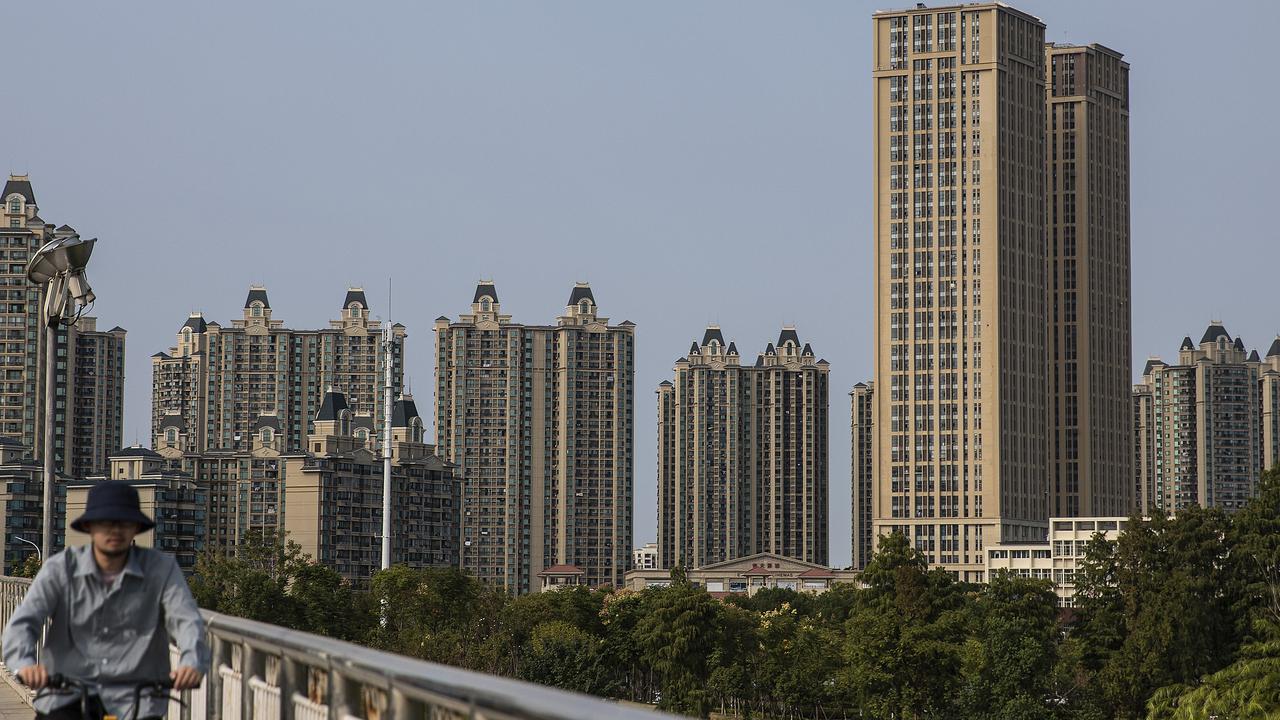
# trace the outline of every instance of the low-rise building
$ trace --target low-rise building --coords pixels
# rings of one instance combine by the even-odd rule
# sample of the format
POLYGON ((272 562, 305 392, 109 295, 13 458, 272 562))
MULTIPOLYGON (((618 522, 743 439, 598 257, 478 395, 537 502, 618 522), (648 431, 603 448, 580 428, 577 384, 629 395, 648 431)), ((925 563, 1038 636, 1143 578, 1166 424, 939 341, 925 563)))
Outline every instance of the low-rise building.
POLYGON ((574 565, 563 564, 550 567, 538 573, 540 584, 539 591, 544 592, 585 586, 585 571, 574 565))
MULTIPOLYGON (((314 421, 316 432, 308 437, 305 453, 282 456, 283 528, 290 540, 298 543, 304 552, 356 584, 365 584, 380 567, 383 506, 383 459, 375 437, 361 432, 342 392, 328 392, 314 421)), ((434 446, 422 443, 423 424, 412 397, 405 395, 395 402, 392 419, 392 563, 416 567, 456 567, 460 564, 461 532, 461 483, 456 467, 436 455, 434 446)))
MULTIPOLYGON (((814 563, 771 553, 759 553, 748 556, 715 563, 686 571, 688 582, 701 586, 714 595, 722 598, 732 594, 743 594, 749 597, 763 589, 787 589, 801 592, 822 593, 838 583, 852 583, 857 581, 859 573, 851 570, 836 570, 814 563)), ((626 576, 625 587, 637 591, 652 587, 664 587, 670 585, 671 571, 665 569, 631 570, 626 576)))
POLYGON ((109 475, 68 482, 66 490, 66 509, 63 528, 68 546, 80 546, 89 543, 89 535, 71 529, 70 524, 84 512, 89 491, 96 483, 109 479, 127 482, 137 490, 143 513, 153 518, 156 524, 154 530, 138 535, 136 542, 139 546, 156 548, 174 555, 184 572, 190 574, 205 546, 208 499, 207 487, 189 475, 169 468, 161 455, 150 449, 134 446, 112 454, 109 459, 109 475))
POLYGON ((658 557, 658 546, 656 542, 654 543, 648 543, 641 547, 633 550, 633 569, 637 570, 654 569, 659 566, 658 557))
POLYGON ((986 548, 986 577, 989 581, 994 571, 1006 571, 1021 577, 1048 580, 1052 582, 1060 607, 1074 607, 1075 579, 1078 568, 1085 555, 1088 542, 1098 533, 1114 544, 1130 520, 1125 517, 1082 517, 1077 518, 1051 518, 1048 537, 1044 543, 1003 543, 986 548))

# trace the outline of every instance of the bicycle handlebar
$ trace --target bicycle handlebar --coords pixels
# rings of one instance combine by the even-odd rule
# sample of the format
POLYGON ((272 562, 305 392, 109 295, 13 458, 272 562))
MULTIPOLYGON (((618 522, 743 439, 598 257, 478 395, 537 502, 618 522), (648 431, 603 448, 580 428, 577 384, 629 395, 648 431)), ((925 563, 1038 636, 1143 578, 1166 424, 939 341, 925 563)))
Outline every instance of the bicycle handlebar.
MULTIPOLYGON (((49 676, 47 687, 54 689, 75 689, 85 687, 89 684, 75 678, 68 677, 60 673, 56 673, 49 676)), ((143 689, 168 690, 173 689, 174 684, 172 679, 166 678, 161 680, 152 680, 135 683, 136 687, 143 689)))

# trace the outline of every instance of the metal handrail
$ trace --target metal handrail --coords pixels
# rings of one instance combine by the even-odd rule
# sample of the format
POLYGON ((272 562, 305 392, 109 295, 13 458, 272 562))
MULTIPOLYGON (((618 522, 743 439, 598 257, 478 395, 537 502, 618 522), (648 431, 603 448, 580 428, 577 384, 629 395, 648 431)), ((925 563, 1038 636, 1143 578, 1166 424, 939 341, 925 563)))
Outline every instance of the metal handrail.
MULTIPOLYGON (((594 720, 601 717, 622 720, 656 720, 675 716, 572 692, 410 658, 296 630, 203 610, 213 657, 213 667, 201 689, 190 695, 190 707, 170 716, 171 720, 239 720, 243 718, 290 720, 314 717, 317 708, 324 708, 331 720, 350 718, 369 720, 402 720, 419 717, 462 717, 480 720, 594 720), (263 709, 265 697, 279 705, 263 709), (225 698, 240 707, 222 707, 225 698), (263 694, 264 687, 280 690, 263 694)), ((6 624, 30 583, 28 579, 0 577, 0 621, 6 624)))

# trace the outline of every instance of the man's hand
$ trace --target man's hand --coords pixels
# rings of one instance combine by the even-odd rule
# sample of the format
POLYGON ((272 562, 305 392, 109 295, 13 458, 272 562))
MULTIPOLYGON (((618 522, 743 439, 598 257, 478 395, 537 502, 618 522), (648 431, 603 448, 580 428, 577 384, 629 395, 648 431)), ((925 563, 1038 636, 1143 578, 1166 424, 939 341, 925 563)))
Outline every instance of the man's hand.
POLYGON ((29 687, 36 690, 44 688, 48 683, 49 679, 49 675, 45 667, 40 664, 35 664, 18 670, 17 674, 23 683, 29 687))
POLYGON ((173 681, 175 690, 181 690, 192 689, 198 687, 202 680, 203 676, 201 672, 194 668, 189 666, 181 666, 170 673, 170 677, 173 681))

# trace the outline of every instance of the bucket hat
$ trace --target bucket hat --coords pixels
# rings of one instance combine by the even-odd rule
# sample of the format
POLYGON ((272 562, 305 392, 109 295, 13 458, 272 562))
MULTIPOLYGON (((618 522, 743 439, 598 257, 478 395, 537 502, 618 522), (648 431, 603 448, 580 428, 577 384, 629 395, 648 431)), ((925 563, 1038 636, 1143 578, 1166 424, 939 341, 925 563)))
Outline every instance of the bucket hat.
POLYGON ((88 523, 96 521, 136 522, 140 527, 139 533, 155 528, 155 522, 141 511, 138 493, 133 486, 125 482, 110 480, 105 480, 90 486, 85 511, 70 525, 75 531, 88 532, 88 523))

